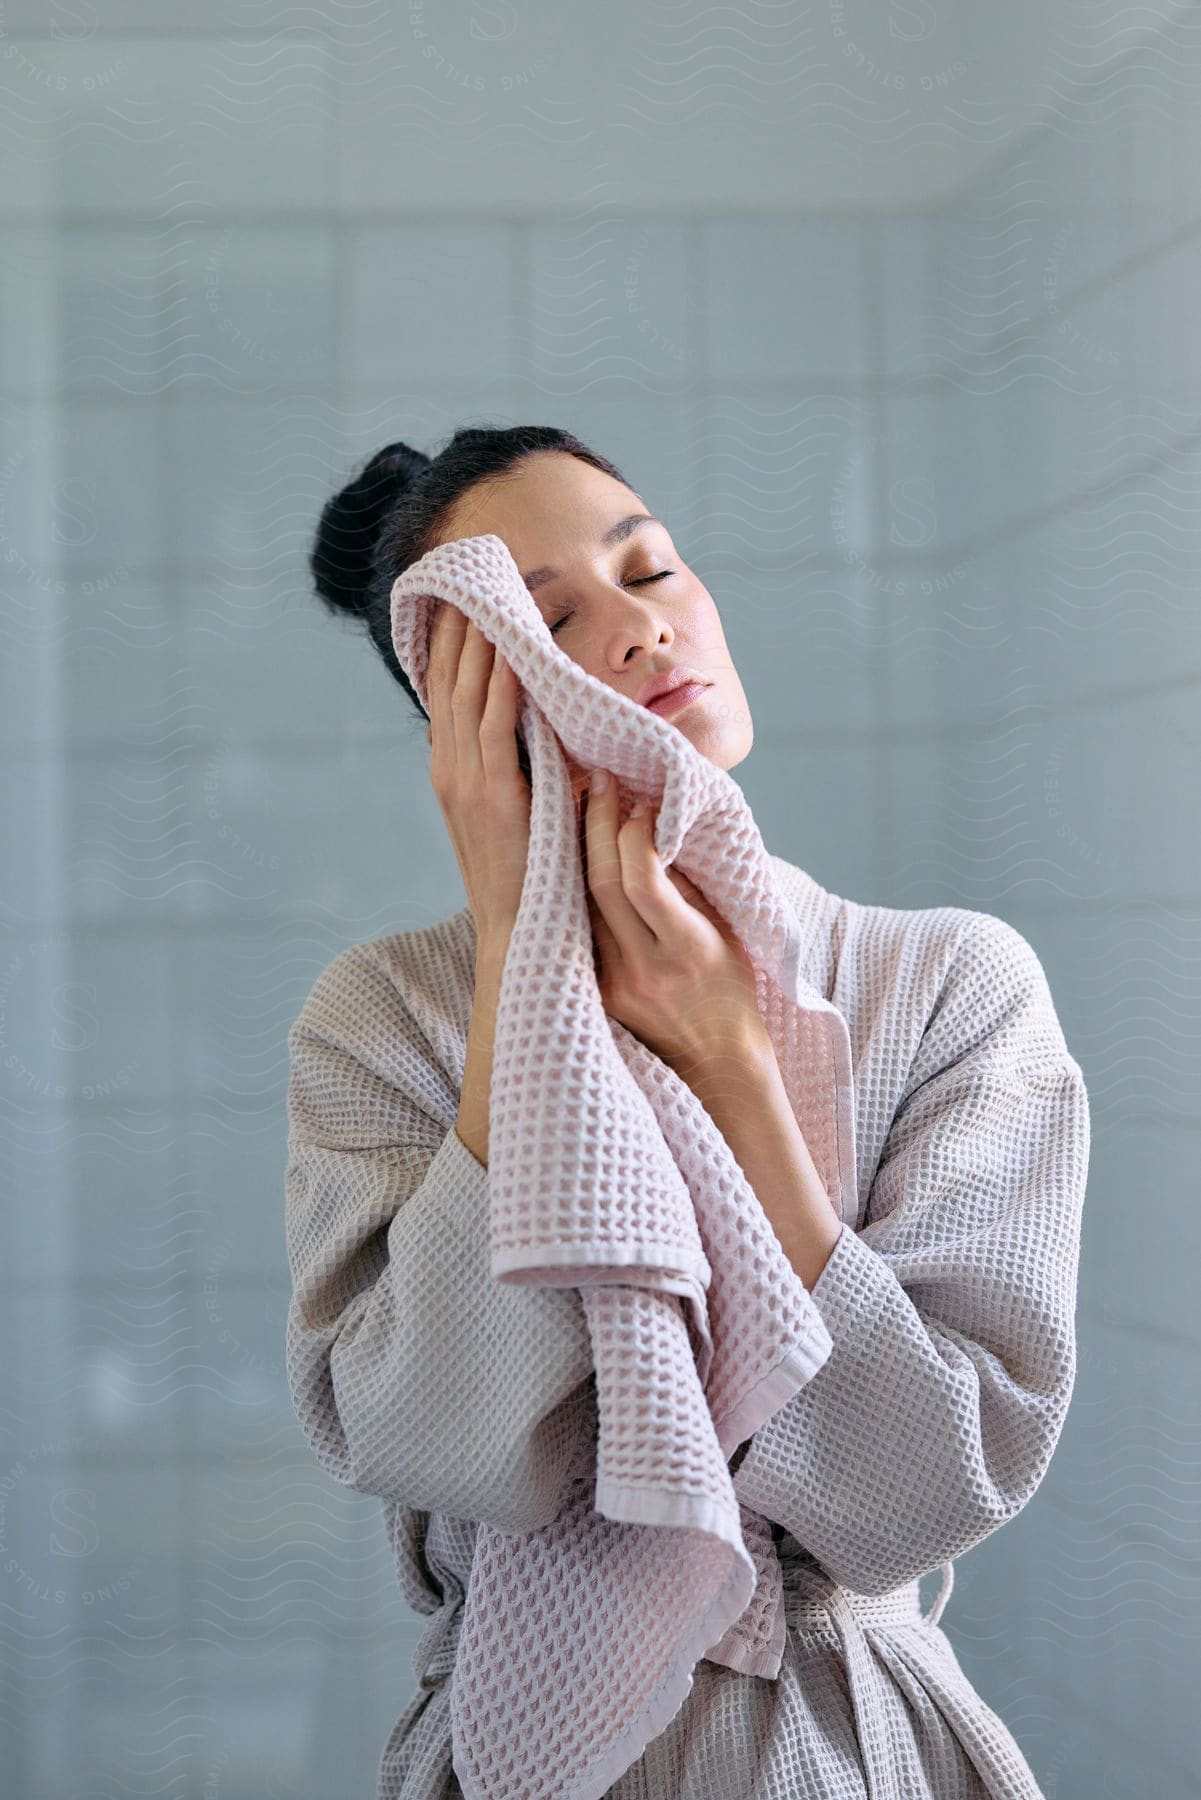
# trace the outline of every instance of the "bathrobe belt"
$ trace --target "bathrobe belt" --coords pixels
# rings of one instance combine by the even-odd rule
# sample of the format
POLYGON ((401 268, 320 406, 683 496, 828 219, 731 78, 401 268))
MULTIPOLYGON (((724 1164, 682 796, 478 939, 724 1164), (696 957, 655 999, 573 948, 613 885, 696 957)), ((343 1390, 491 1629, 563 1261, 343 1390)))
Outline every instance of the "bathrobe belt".
POLYGON ((862 1753, 869 1800, 902 1800, 896 1767, 887 1732, 888 1706, 880 1685, 887 1679, 865 1636, 864 1627, 900 1624, 937 1624, 953 1586, 953 1566, 950 1562, 941 1565, 942 1585, 928 1612, 922 1609, 919 1579, 879 1595, 858 1594, 838 1583, 822 1568, 782 1558, 785 1618, 792 1630, 830 1631, 832 1627, 840 1641, 846 1667, 858 1738, 862 1753))
MULTIPOLYGON (((870 1800, 901 1800, 894 1763, 885 1728, 888 1715, 879 1684, 884 1678, 864 1633, 864 1626, 919 1623, 936 1624, 954 1583, 951 1563, 942 1564, 942 1586, 928 1612, 923 1612, 918 1579, 880 1595, 858 1594, 840 1585, 822 1568, 782 1557, 784 1609, 788 1625, 798 1631, 831 1631, 837 1633, 846 1665, 858 1737, 862 1749, 870 1800)), ((430 1619, 415 1649, 414 1664, 421 1689, 437 1689, 453 1672, 463 1613, 462 1601, 449 1610, 444 1608, 430 1619)))

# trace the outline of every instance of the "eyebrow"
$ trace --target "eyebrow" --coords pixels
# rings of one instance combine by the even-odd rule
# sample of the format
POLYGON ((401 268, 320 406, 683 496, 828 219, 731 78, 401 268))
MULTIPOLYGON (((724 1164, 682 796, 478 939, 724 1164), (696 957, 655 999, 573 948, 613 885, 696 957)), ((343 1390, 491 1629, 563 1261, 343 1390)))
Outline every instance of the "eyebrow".
MULTIPOLYGON (((605 532, 600 540, 601 545, 605 547, 623 541, 641 526, 648 524, 663 524, 660 519, 648 513, 640 513, 627 516, 618 521, 605 532)), ((528 589, 532 592, 539 586, 556 577, 559 572, 550 566, 542 566, 534 570, 524 573, 523 578, 528 589)))

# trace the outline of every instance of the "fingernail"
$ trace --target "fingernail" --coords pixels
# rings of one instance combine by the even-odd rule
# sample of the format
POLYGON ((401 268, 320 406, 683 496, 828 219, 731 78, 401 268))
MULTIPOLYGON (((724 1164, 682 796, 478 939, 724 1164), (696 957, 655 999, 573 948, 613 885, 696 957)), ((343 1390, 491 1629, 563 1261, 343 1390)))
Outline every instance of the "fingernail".
POLYGON ((631 808, 629 817, 634 818, 643 816, 647 812, 648 801, 646 796, 638 796, 635 800, 631 808))
POLYGON ((590 791, 596 793, 604 791, 608 784, 608 771, 602 768, 595 768, 591 771, 590 782, 590 791))

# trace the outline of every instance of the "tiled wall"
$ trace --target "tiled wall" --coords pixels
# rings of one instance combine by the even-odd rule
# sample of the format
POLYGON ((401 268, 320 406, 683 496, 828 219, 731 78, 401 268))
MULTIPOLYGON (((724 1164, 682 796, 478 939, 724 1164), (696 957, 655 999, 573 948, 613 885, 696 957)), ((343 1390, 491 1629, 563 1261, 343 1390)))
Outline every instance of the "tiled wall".
MULTIPOLYGON (((602 158, 594 188, 537 180, 539 131, 481 130, 463 156, 437 85, 385 90, 364 32, 239 33, 191 38, 129 8, 130 37, 24 37, 7 79, 27 107, 10 147, 0 285, 4 324, 0 462, 4 812, 0 1069, 10 1232, 0 1328, 7 1382, 2 1553, 10 1703, 0 1711, 0 1753, 14 1797, 96 1792, 313 1799, 372 1793, 378 1750, 409 1692, 417 1622, 397 1600, 376 1504, 325 1479, 294 1425, 282 1367, 285 1032, 317 973, 345 943, 427 923, 462 905, 456 864, 425 776, 425 736, 370 648, 309 596, 303 558, 321 503, 366 454, 398 435, 426 448, 466 421, 563 423, 597 444, 662 515, 714 594, 756 718, 756 749, 739 774, 768 844, 838 892, 891 905, 961 904, 1004 914, 1035 943, 1091 1088, 1095 1141, 1081 1282, 1079 1393, 1049 1478, 1028 1511, 962 1561, 945 1624, 967 1670, 1018 1735, 1049 1797, 1186 1793, 1196 1761, 1196 1491, 1197 775, 1198 226, 1195 35, 1178 19, 1055 92, 1041 126, 1007 141, 979 130, 972 179, 907 202, 794 207, 766 182, 756 208, 715 146, 709 175, 652 135, 644 189, 631 195, 602 158), (405 181, 430 138, 443 152, 444 208, 405 181)), ((543 152, 575 139, 560 65, 537 106, 543 152)))
POLYGON ((1049 1795, 1192 1793, 1201 1744, 1189 1673, 1198 1656, 1198 1330, 1186 1273, 1196 1261, 1201 857, 1196 823, 1201 751, 1201 623, 1196 594, 1201 557, 1201 384, 1192 322, 1201 300, 1201 198, 1195 24, 1189 34, 1113 59, 1095 90, 1014 147, 941 220, 937 250, 897 310, 892 367, 896 410, 947 485, 947 555, 966 566, 925 656, 931 704, 906 737, 929 771, 900 812, 913 848, 894 846, 882 876, 900 894, 938 886, 1011 919, 1040 950, 1091 1094, 1094 1136, 1079 1294, 1080 1370, 1075 1402, 1048 1478, 1031 1509, 962 1568, 958 1644, 1026 1745, 1049 1795), (919 398, 909 377, 939 377, 938 389, 919 398))

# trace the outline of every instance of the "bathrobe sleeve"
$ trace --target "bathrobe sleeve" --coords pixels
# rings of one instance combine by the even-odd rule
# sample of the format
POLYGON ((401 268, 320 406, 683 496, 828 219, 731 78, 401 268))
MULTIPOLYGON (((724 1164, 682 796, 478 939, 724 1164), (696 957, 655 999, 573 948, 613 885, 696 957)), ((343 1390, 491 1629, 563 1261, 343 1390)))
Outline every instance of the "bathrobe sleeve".
POLYGON ((1019 931, 993 915, 974 914, 958 945, 884 1142, 861 1231, 844 1229, 812 1292, 833 1340, 832 1353, 817 1375, 753 1434, 733 1479, 740 1500, 783 1526, 844 1586, 867 1595, 886 1592, 970 1549, 1024 1508, 1045 1474, 1063 1424, 1075 1379, 1075 1313, 1080 1225, 1090 1144, 1089 1108, 1081 1068, 1068 1052, 1038 957, 1019 931))
POLYGON ((315 1457, 336 1480, 365 1493, 518 1532, 537 1530, 559 1516, 590 1395, 591 1344, 578 1290, 504 1284, 490 1274, 487 1172, 453 1129, 458 1100, 387 972, 356 944, 342 953, 317 981, 290 1033, 286 1234, 293 1289, 285 1328, 287 1372, 295 1414, 315 1457))

